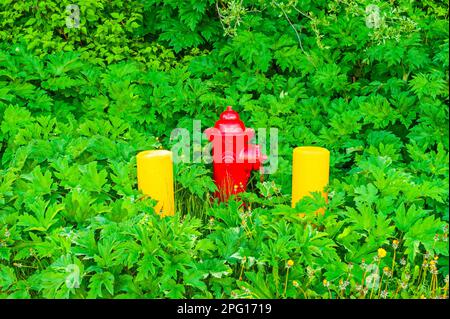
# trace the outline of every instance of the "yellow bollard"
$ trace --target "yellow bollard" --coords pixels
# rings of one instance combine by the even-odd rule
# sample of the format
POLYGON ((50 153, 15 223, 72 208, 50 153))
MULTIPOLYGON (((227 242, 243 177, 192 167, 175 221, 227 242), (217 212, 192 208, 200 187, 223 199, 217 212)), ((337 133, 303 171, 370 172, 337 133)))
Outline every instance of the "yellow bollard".
MULTIPOLYGON (((296 203, 305 196, 310 196, 312 191, 313 192, 321 191, 326 201, 327 199, 327 194, 324 190, 324 187, 329 183, 329 167, 330 153, 326 148, 311 146, 296 147, 293 152, 293 157, 292 188, 292 207, 295 207, 296 203)), ((318 212, 324 214, 324 209, 319 209, 318 212)))
POLYGON ((137 171, 138 189, 140 190, 146 195, 158 201, 157 205, 155 207, 155 211, 162 216, 170 216, 174 215, 174 197, 173 174, 173 169, 172 152, 164 150, 152 150, 150 151, 144 151, 137 154, 137 171))

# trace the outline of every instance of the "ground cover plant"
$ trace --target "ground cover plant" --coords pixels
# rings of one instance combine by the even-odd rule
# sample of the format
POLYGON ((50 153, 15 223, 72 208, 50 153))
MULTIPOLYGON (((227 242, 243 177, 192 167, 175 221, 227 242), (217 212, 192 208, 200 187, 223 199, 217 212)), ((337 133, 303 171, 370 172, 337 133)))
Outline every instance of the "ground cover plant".
POLYGON ((448 298, 449 246, 449 108, 449 39, 448 1, 289 0, 269 1, 209 0, 76 1, 1 0, 0 5, 0 298, 448 298), (143 198, 136 185, 136 153, 147 149, 172 148, 171 131, 177 127, 192 130, 192 119, 201 120, 204 128, 212 126, 227 105, 233 105, 249 127, 274 127, 279 129, 279 166, 277 172, 260 179, 257 174, 252 177, 247 194, 226 204, 209 201, 214 189, 210 164, 184 163, 175 166, 177 214, 163 219, 153 212, 154 201, 143 198), (302 145, 319 145, 331 150, 329 202, 325 203, 320 196, 304 199, 294 208, 290 208, 292 148, 302 145), (66 10, 68 5, 78 6, 79 20, 74 19, 74 9, 66 10), (325 216, 314 216, 318 207, 327 207, 325 216))

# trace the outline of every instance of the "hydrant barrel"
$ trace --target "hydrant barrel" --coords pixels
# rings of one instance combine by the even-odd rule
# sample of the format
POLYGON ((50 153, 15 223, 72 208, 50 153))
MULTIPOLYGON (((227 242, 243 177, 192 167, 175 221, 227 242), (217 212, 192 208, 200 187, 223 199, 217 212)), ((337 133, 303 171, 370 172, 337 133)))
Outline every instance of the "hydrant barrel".
MULTIPOLYGON (((326 148, 311 146, 296 147, 293 152, 292 177, 292 207, 295 207, 298 201, 305 196, 310 196, 312 192, 322 192, 322 196, 327 200, 327 194, 324 190, 329 181, 329 169, 330 153, 326 148)), ((324 213, 323 208, 319 212, 324 213)))
POLYGON ((155 208, 155 211, 162 216, 169 216, 174 215, 175 208, 174 203, 173 167, 172 152, 165 150, 152 150, 148 151, 144 151, 137 154, 137 171, 138 189, 140 190, 146 195, 157 201, 155 208))

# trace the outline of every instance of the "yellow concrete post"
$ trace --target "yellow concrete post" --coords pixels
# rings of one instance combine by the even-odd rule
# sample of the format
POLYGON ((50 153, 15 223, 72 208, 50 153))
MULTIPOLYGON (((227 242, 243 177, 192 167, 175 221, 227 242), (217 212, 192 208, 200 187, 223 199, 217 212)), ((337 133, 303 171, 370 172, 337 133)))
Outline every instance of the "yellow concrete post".
MULTIPOLYGON (((329 183, 329 167, 330 153, 326 148, 311 146, 296 147, 293 152, 293 161, 292 165, 293 169, 292 174, 292 207, 294 207, 299 200, 305 196, 310 196, 312 191, 313 192, 321 191, 325 199, 327 200, 327 194, 324 190, 324 187, 329 183)), ((324 209, 320 209, 319 212, 324 213, 324 209)))
POLYGON ((169 216, 174 215, 174 194, 173 171, 173 167, 172 152, 165 150, 153 150, 149 151, 144 151, 137 154, 137 172, 138 188, 146 195, 158 201, 157 205, 155 207, 155 211, 162 216, 169 216))

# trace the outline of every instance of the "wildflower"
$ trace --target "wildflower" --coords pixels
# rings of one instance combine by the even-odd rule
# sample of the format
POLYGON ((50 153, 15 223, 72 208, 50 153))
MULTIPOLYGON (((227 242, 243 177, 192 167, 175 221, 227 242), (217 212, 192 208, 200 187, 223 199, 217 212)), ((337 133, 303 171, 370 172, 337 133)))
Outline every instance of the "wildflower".
POLYGON ((404 266, 406 265, 406 259, 405 258, 401 258, 400 263, 403 267, 404 266))
POLYGON ((428 263, 426 259, 425 259, 423 263, 422 262, 422 267, 425 268, 429 267, 428 266, 428 263))
POLYGON ((390 273, 389 267, 384 267, 383 270, 384 275, 390 277, 391 271, 390 273))
POLYGON ((388 291, 387 290, 383 290, 381 293, 381 298, 386 299, 388 295, 388 291))
POLYGON ((345 290, 346 287, 342 279, 339 281, 339 289, 341 290, 345 290))
POLYGON ((358 293, 359 292, 362 290, 362 285, 358 284, 356 284, 355 289, 358 293))
POLYGON ((411 277, 412 276, 408 273, 406 273, 405 276, 405 280, 408 281, 411 277))
POLYGON ((362 259, 360 267, 363 269, 366 269, 367 265, 365 262, 365 259, 362 259))
POLYGON ((436 259, 436 262, 439 258, 440 257, 436 255, 434 258, 435 261, 436 259))
POLYGON ((292 281, 294 287, 299 287, 299 283, 295 280, 293 280, 293 283, 292 281))
POLYGON ((378 257, 380 258, 384 258, 386 255, 387 254, 385 249, 381 248, 379 248, 378 251, 378 257))
POLYGON ((401 282, 401 287, 403 290, 407 288, 408 287, 408 283, 406 282, 401 282))
POLYGON ((288 259, 287 266, 288 268, 292 267, 294 265, 294 261, 290 259, 289 261, 288 259))
POLYGON ((444 233, 448 232, 449 228, 449 226, 450 225, 446 224, 442 227, 444 233))
POLYGON ((323 284, 325 287, 329 287, 330 283, 325 279, 323 280, 323 284))
POLYGON ((237 185, 234 185, 234 189, 235 191, 239 188, 238 187, 237 185))
POLYGON ((366 286, 369 288, 378 288, 379 283, 380 279, 380 276, 376 273, 374 273, 366 277, 366 286))
POLYGON ((248 294, 249 292, 250 294, 250 291, 247 287, 241 286, 240 288, 243 292, 248 294))
POLYGON ((394 239, 392 243, 392 247, 395 249, 399 248, 398 247, 399 241, 395 239, 394 239))
POLYGON ((430 253, 428 252, 426 252, 424 256, 424 259, 429 259, 430 257, 430 253))

